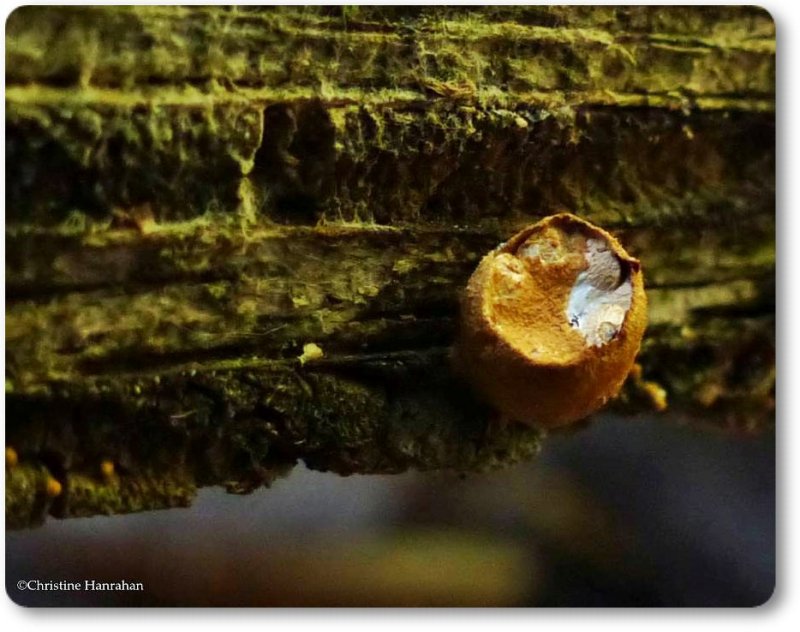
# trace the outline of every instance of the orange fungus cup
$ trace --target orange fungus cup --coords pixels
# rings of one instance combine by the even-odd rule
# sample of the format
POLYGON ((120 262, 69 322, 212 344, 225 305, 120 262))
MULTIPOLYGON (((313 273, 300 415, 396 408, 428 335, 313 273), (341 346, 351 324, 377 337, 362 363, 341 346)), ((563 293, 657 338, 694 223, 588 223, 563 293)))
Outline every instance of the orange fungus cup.
POLYGON ((572 214, 556 214, 526 228, 484 257, 471 277, 462 301, 461 328, 454 352, 455 369, 475 387, 476 391, 506 419, 548 427, 562 426, 583 419, 601 407, 619 391, 633 365, 643 337, 647 316, 647 304, 640 262, 626 253, 617 240, 605 231, 572 214))

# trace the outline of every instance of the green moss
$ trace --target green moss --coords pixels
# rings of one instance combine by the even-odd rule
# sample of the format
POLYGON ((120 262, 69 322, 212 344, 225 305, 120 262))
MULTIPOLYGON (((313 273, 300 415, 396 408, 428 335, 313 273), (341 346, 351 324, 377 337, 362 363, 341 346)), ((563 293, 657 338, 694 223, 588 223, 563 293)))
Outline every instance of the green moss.
POLYGON ((80 103, 60 102, 48 105, 35 98, 36 104, 13 104, 7 110, 7 122, 10 127, 12 168, 26 170, 12 173, 12 212, 15 218, 46 225, 62 220, 65 214, 77 205, 96 217, 114 207, 125 209, 149 203, 157 220, 192 215, 186 208, 205 209, 215 202, 229 208, 235 206, 239 179, 252 169, 254 155, 261 141, 261 113, 259 108, 242 104, 220 108, 211 103, 184 109, 150 103, 144 106, 115 106, 104 102, 80 103))
POLYGON ((90 516, 100 514, 112 515, 164 508, 188 506, 195 495, 195 484, 179 471, 175 476, 162 470, 155 477, 142 473, 132 476, 128 475, 111 481, 101 481, 96 478, 72 472, 68 477, 65 514, 70 517, 90 516))
POLYGON ((11 78, 24 81, 40 77, 83 85, 146 85, 152 78, 202 86, 206 83, 310 87, 322 93, 350 86, 373 89, 418 88, 431 81, 475 86, 480 91, 507 91, 583 89, 638 93, 657 93, 690 86, 722 94, 741 92, 769 80, 774 72, 774 26, 768 16, 732 12, 723 18, 718 10, 709 8, 659 14, 634 7, 582 15, 581 9, 546 9, 535 14, 437 10, 405 15, 396 21, 390 8, 369 14, 329 16, 326 8, 281 9, 242 12, 220 7, 192 11, 138 7, 61 9, 27 7, 12 14, 7 31, 11 78), (732 57, 731 72, 711 74, 707 71, 716 50, 732 57), (53 29, 60 27, 58 47, 51 46, 53 29))
MULTIPOLYGON (((420 381, 420 369, 427 376, 432 359, 407 353, 400 361, 387 355, 370 370, 361 362, 358 366, 372 377, 365 381, 349 375, 346 364, 318 359, 301 367, 299 360, 270 365, 243 362, 196 371, 162 371, 157 381, 123 377, 64 385, 59 405, 38 399, 13 399, 8 436, 21 451, 38 456, 36 418, 46 427, 58 413, 62 434, 48 438, 46 458, 64 468, 65 490, 57 515, 62 517, 134 511, 188 504, 197 484, 224 483, 233 492, 249 491, 287 473, 298 459, 311 467, 346 474, 355 472, 394 473, 409 469, 473 471, 500 467, 535 455, 542 437, 538 431, 524 427, 504 428, 486 434, 486 409, 466 397, 462 386, 440 367, 420 381), (99 475, 99 463, 107 458, 118 464, 116 477, 107 480, 99 475)), ((14 517, 21 526, 29 518, 21 504, 27 498, 24 484, 11 494, 14 517)))
MULTIPOLYGON (((215 208, 223 212, 237 210, 251 219, 264 212, 283 222, 415 220, 426 217, 424 205, 457 160, 491 144, 480 158, 487 172, 507 172, 499 157, 508 154, 516 161, 541 147, 504 139, 520 120, 531 123, 553 116, 561 126, 544 125, 549 137, 544 145, 569 143, 583 132, 559 114, 587 107, 632 106, 769 110, 774 82, 774 36, 769 17, 743 9, 730 14, 709 8, 660 14, 635 8, 596 12, 555 8, 531 12, 418 11, 393 22, 393 11, 331 15, 331 9, 284 9, 241 12, 229 8, 181 9, 116 7, 50 8, 25 7, 12 14, 7 29, 9 80, 7 104, 11 157, 9 204, 12 217, 54 224, 75 207, 98 217, 108 208, 151 203, 157 219, 183 219, 215 208), (264 129, 263 108, 288 103, 298 128, 282 149, 289 162, 269 160, 245 187, 242 178, 258 170, 258 151, 287 132, 278 125, 264 129), (368 174, 390 170, 398 175, 398 188, 383 199, 372 200, 368 174), (331 175, 353 162, 352 176, 335 195, 331 175), (327 124, 337 131, 328 144, 319 128, 327 124), (419 103, 440 104, 419 114, 419 103), (323 113, 308 104, 315 99, 325 107, 323 113), (392 164, 386 156, 407 158, 392 164), (59 46, 50 46, 57 30, 59 46), (22 163, 28 171, 13 172, 22 163)), ((488 188, 509 188, 505 182, 488 188)))
POLYGON ((45 493, 45 486, 49 475, 46 468, 40 464, 34 464, 23 462, 13 467, 6 467, 6 491, 5 495, 6 529, 17 529, 39 524, 44 521, 47 507, 50 502, 45 493))

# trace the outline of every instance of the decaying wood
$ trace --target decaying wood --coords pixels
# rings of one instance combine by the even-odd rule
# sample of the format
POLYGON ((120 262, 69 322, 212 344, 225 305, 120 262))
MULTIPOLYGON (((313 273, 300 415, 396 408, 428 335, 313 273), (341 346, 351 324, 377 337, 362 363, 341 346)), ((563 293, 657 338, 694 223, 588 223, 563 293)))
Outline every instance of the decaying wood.
POLYGON ((299 462, 345 474, 447 468, 467 472, 506 465, 535 455, 544 435, 535 429, 491 423, 492 415, 455 376, 449 361, 460 290, 482 255, 529 222, 566 209, 612 230, 644 264, 651 320, 637 373, 614 406, 627 413, 668 407, 696 421, 752 433, 772 427, 774 373, 774 26, 766 12, 749 7, 297 8, 18 8, 7 23, 6 394, 8 444, 20 462, 7 470, 7 525, 35 525, 48 514, 61 517, 132 511, 189 503, 197 486, 222 484, 241 492, 269 483, 299 462), (50 479, 60 481, 61 493, 46 490, 50 479))

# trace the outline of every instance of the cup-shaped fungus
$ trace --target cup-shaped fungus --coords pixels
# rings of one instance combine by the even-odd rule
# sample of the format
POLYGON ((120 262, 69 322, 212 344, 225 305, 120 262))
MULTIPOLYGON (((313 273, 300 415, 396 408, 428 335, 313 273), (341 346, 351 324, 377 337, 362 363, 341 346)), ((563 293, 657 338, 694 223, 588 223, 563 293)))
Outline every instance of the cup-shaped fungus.
POLYGON ((506 419, 549 427, 569 424, 592 414, 619 391, 633 365, 645 331, 647 306, 640 262, 626 253, 617 240, 605 231, 573 215, 564 213, 551 216, 521 231, 484 257, 469 281, 462 304, 461 325, 454 355, 457 371, 464 375, 482 397, 506 419))

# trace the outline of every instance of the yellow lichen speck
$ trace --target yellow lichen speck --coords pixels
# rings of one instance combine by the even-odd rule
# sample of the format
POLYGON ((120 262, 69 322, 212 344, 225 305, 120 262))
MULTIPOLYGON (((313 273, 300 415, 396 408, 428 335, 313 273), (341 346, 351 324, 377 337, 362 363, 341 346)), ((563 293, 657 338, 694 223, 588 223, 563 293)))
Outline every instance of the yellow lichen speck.
POLYGON ((303 353, 299 357, 301 365, 314 360, 320 359, 325 356, 321 347, 315 343, 308 343, 303 346, 303 353))

